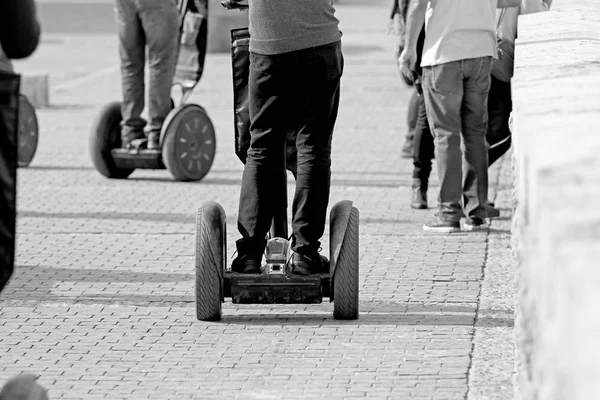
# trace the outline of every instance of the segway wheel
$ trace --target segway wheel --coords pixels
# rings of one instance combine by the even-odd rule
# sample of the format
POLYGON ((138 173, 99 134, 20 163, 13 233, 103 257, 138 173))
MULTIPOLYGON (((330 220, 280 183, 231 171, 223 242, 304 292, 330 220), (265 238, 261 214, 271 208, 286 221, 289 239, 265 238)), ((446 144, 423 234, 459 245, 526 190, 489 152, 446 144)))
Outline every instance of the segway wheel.
POLYGON ((117 179, 126 179, 135 169, 123 169, 116 166, 110 150, 121 147, 120 126, 122 119, 120 102, 111 102, 102 108, 91 126, 90 137, 90 152, 93 164, 98 171, 106 177, 117 179))
POLYGON ((226 262, 226 220, 223 208, 218 203, 210 202, 203 205, 197 212, 196 227, 196 257, 195 261, 196 275, 196 307, 197 319, 203 321, 216 321, 221 319, 222 311, 222 303, 224 299, 223 290, 223 280, 226 262))
POLYGON ((346 320, 357 319, 359 315, 359 213, 356 207, 348 206, 349 213, 342 213, 346 217, 336 218, 331 218, 332 252, 332 260, 335 264, 333 268, 332 276, 334 310, 333 315, 335 319, 342 320, 346 320), (338 247, 338 252, 332 247, 338 247), (335 239, 336 235, 341 241, 335 239))
POLYGON ((37 116, 34 107, 26 96, 20 95, 19 114, 18 148, 17 161, 19 167, 27 167, 31 162, 36 152, 38 144, 39 129, 37 116))
POLYGON ((203 108, 194 104, 184 104, 171 111, 163 124, 162 143, 162 156, 164 164, 177 181, 199 181, 209 172, 214 160, 216 148, 216 139, 215 132, 212 122, 203 108))

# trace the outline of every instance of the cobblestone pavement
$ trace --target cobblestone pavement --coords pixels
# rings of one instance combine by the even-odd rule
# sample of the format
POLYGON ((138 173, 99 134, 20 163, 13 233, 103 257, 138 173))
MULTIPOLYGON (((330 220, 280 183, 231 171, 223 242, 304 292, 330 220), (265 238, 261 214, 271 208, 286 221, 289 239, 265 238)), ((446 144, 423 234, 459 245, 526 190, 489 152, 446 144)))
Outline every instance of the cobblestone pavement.
MULTIPOLYGON (((94 170, 88 152, 88 129, 100 105, 120 97, 115 38, 106 35, 48 36, 33 59, 17 64, 20 69, 44 69, 52 73, 52 107, 38 111, 41 128, 38 151, 30 167, 18 170, 18 227, 16 273, 0 298, 0 383, 25 370, 37 373, 53 399, 193 399, 366 398, 417 399, 512 398, 512 302, 503 295, 511 290, 489 284, 494 275, 505 286, 512 259, 508 245, 510 165, 508 157, 491 170, 491 197, 497 200, 504 216, 485 233, 435 235, 422 233, 422 221, 435 210, 416 211, 409 208, 411 164, 398 157, 405 131, 405 111, 410 91, 401 83, 392 54, 393 39, 385 35, 388 13, 387 1, 360 2, 347 0, 337 6, 344 33, 345 70, 340 113, 334 140, 331 204, 343 199, 352 199, 360 211, 360 320, 344 322, 333 320, 331 303, 316 305, 238 306, 226 301, 221 323, 198 322, 195 317, 194 276, 195 211, 204 201, 220 201, 227 213, 229 255, 238 236, 235 225, 242 166, 233 153, 231 71, 228 54, 209 54, 205 74, 193 99, 207 109, 218 133, 217 155, 212 169, 201 183, 177 183, 167 171, 137 170, 128 180, 107 180, 94 170), (491 256, 497 261, 495 275, 484 272, 491 256)), ((435 176, 429 194, 431 207, 438 194, 435 176)), ((327 249, 328 229, 322 247, 327 249)))

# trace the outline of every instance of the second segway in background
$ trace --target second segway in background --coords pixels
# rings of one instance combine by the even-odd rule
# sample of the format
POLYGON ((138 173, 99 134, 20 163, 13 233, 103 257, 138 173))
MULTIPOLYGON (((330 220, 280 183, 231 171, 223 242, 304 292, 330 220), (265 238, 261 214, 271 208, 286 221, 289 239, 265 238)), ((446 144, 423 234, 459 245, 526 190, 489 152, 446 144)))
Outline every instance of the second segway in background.
POLYGON ((187 102, 202 75, 206 52, 208 7, 207 0, 180 0, 178 4, 181 27, 178 58, 173 87, 178 87, 181 91, 181 99, 177 104, 171 99, 173 108, 167 116, 161 129, 158 149, 148 149, 145 139, 134 140, 129 148, 123 148, 121 140, 121 102, 113 102, 103 106, 91 128, 90 139, 90 154, 95 167, 101 174, 109 178, 125 179, 136 169, 168 169, 176 181, 199 181, 209 172, 214 160, 216 149, 216 139, 214 127, 204 108, 199 105, 187 102))
MULTIPOLYGON (((310 275, 296 275, 291 272, 292 256, 291 244, 288 234, 287 209, 287 176, 285 160, 280 167, 280 177, 271 183, 275 200, 272 224, 265 251, 266 262, 261 266, 260 273, 234 273, 228 265, 226 235, 226 217, 224 209, 216 202, 205 203, 197 212, 195 269, 196 273, 196 310, 198 319, 204 321, 220 320, 222 315, 222 303, 229 296, 234 304, 308 304, 321 303, 324 296, 333 302, 333 317, 337 319, 357 319, 359 314, 359 211, 350 201, 341 201, 334 205, 330 213, 330 261, 327 269, 310 275)), ((233 67, 236 153, 243 163, 246 159, 249 142, 248 81, 249 69, 249 34, 247 29, 232 30, 232 57, 233 67)), ((229 10, 245 7, 235 0, 223 3, 229 10)), ((294 169, 296 165, 289 165, 292 152, 288 146, 286 153, 287 167, 294 169)), ((295 140, 288 139, 288 145, 295 146, 295 140)))

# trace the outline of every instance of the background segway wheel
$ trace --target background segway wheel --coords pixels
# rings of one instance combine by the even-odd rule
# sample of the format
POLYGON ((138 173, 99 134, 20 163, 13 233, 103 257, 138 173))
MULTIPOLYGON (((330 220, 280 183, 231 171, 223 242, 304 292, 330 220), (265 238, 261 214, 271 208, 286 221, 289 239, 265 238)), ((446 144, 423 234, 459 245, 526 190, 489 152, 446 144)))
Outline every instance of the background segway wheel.
POLYGON ((121 147, 120 126, 122 119, 120 102, 111 102, 103 107, 92 124, 90 134, 90 152, 93 164, 98 171, 106 177, 117 179, 126 179, 135 169, 123 169, 116 167, 111 152, 112 149, 121 147))
POLYGON ((215 132, 212 122, 203 108, 194 104, 185 104, 171 111, 163 125, 162 144, 162 156, 164 164, 177 181, 197 181, 202 179, 209 171, 213 163, 216 150, 216 139, 215 132))
POLYGON ((34 107, 25 96, 20 95, 19 116, 18 147, 17 162, 19 167, 27 167, 31 162, 36 152, 38 144, 39 129, 37 115, 34 107))
POLYGON ((359 213, 357 208, 350 206, 348 218, 332 218, 331 229, 332 235, 343 236, 335 262, 332 279, 334 304, 333 319, 344 320, 357 319, 359 315, 359 213))
POLYGON ((203 321, 216 321, 221 319, 223 297, 223 279, 226 262, 226 219, 224 210, 218 203, 210 202, 203 205, 197 212, 196 227, 196 252, 195 256, 196 280, 196 307, 197 319, 203 321))

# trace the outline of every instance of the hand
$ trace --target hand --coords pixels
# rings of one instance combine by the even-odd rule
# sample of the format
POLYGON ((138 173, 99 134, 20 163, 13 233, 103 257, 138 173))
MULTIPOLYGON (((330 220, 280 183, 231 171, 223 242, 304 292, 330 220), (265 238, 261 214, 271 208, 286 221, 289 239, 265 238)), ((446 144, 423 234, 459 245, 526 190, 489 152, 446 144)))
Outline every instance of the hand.
POLYGON ((414 80, 413 71, 415 71, 417 57, 416 50, 417 49, 405 47, 400 55, 398 62, 401 73, 408 79, 412 82, 414 80))

